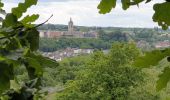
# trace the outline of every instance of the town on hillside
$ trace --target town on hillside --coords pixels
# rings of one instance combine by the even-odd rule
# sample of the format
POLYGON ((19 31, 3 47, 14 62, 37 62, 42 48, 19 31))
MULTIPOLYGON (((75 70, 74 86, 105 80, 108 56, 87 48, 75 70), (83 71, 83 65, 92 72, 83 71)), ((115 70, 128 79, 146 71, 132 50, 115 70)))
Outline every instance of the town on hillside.
MULTIPOLYGON (((54 26, 49 27, 48 25, 43 28, 39 29, 41 39, 46 38, 48 41, 45 40, 42 44, 45 44, 40 50, 44 56, 48 57, 57 61, 60 61, 65 58, 72 57, 80 55, 84 55, 91 54, 96 49, 101 49, 105 52, 108 52, 112 42, 117 41, 127 41, 131 40, 136 43, 136 46, 141 49, 146 51, 154 48, 155 49, 159 49, 166 48, 170 47, 170 36, 169 31, 165 32, 156 27, 152 29, 142 28, 124 28, 104 27, 99 28, 93 27, 87 27, 90 28, 85 31, 83 31, 79 29, 76 28, 80 26, 74 26, 74 22, 73 21, 71 17, 67 25, 58 25, 57 28, 53 27, 54 26), (51 41, 57 41, 53 44, 47 43, 51 41), (52 51, 47 50, 45 49, 50 49, 48 48, 52 49, 52 51), (62 40, 63 41, 58 41, 60 40, 62 40), (71 42, 75 41, 74 42, 74 43, 71 42)), ((82 25, 83 29, 88 28, 83 26, 82 25)))
POLYGON ((70 38, 97 38, 98 37, 98 33, 95 31, 90 31, 86 32, 76 31, 74 29, 74 23, 71 17, 70 20, 68 23, 68 30, 66 31, 59 31, 45 30, 39 30, 40 32, 40 37, 51 38, 59 38, 63 37, 70 38))

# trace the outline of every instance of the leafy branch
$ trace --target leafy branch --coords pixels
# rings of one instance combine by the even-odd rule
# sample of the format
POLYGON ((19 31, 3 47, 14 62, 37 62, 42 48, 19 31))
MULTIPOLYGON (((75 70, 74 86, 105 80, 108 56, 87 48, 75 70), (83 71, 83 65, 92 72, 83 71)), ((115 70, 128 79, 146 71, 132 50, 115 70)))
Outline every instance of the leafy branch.
MULTIPOLYGON (((170 25, 170 17, 169 19, 170 13, 169 14, 170 10, 170 0, 165 0, 165 2, 159 3, 155 3, 153 7, 153 8, 155 12, 152 19, 154 20, 152 21, 159 23, 157 24, 163 28, 161 29, 167 30, 170 25)), ((113 8, 114 10, 115 6, 116 8, 117 0, 101 0, 100 4, 98 5, 99 13, 103 14, 110 13, 113 8)), ((127 10, 130 6, 136 5, 139 6, 139 4, 145 1, 145 3, 148 3, 152 1, 153 0, 121 0, 123 10, 127 10)))
MULTIPOLYGON (((38 19, 39 15, 35 14, 34 14, 30 16, 28 15, 21 20, 19 22, 19 19, 27 10, 30 7, 37 4, 37 0, 25 0, 25 2, 23 3, 19 3, 18 7, 12 9, 12 12, 10 13, 5 14, 5 20, 4 18, 2 22, 2 26, 0 29, 0 36, 4 36, 0 38, 0 69, 0 99, 5 100, 9 99, 26 100, 33 100, 34 97, 39 94, 41 94, 37 92, 41 89, 41 81, 43 74, 43 68, 49 66, 58 66, 57 62, 45 57, 41 56, 37 51, 39 47, 39 33, 37 29, 37 27, 41 26, 47 22, 51 19, 53 15, 52 15, 44 22, 35 26, 32 23, 38 19), (20 84, 17 80, 17 74, 14 73, 17 69, 22 67, 25 67, 25 69, 28 74, 29 81, 25 81, 21 82, 26 84, 24 85, 20 84), (13 84, 13 82, 19 86, 20 87, 10 88, 13 84)), ((0 2, 0 7, 3 7, 2 3, 0 2)))
POLYGON ((42 23, 35 26, 34 28, 37 28, 43 25, 49 21, 53 16, 53 13, 46 21, 42 23))
MULTIPOLYGON (((24 31, 28 31, 32 29, 37 28, 43 25, 49 21, 53 16, 52 14, 46 21, 31 28, 28 28, 24 31)), ((14 34, 10 34, 9 36, 0 37, 0 40, 5 39, 16 36, 18 33, 12 33, 14 34)), ((22 31, 23 29, 22 30, 23 26, 20 26, 14 29, 18 30, 16 29, 18 29, 22 31), (21 27, 22 27, 22 28, 21 29, 21 27)))

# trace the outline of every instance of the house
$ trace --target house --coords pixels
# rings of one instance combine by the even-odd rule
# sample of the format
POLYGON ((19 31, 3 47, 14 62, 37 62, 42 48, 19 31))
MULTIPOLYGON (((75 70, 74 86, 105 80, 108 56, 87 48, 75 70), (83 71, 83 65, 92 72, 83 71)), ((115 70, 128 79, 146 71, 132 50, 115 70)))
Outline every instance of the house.
POLYGON ((162 41, 164 42, 159 42, 155 44, 155 48, 166 48, 170 47, 170 41, 162 41))

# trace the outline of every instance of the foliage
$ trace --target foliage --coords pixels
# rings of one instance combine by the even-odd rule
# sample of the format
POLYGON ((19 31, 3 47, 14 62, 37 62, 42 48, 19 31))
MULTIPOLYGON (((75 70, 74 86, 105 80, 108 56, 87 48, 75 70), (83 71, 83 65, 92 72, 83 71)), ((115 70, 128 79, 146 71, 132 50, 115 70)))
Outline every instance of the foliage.
POLYGON ((155 50, 150 52, 146 52, 143 56, 138 57, 134 63, 135 66, 140 67, 147 67, 154 66, 158 65, 159 62, 170 54, 170 49, 166 49, 164 50, 155 50))
POLYGON ((134 60, 139 53, 139 52, 136 48, 135 49, 133 44, 119 43, 115 43, 112 47, 111 51, 108 55, 104 55, 101 51, 98 51, 93 54, 92 58, 88 63, 84 69, 79 71, 75 79, 75 80, 66 83, 66 87, 64 91, 60 93, 57 93, 57 97, 56 98, 60 100, 97 100, 101 99, 102 100, 114 100, 112 99, 120 100, 125 99, 129 96, 130 87, 135 87, 140 80, 142 80, 141 72, 135 68, 129 66, 131 66, 132 65, 124 61, 130 61, 134 60), (116 50, 121 52, 114 52, 115 48, 116 50), (123 58, 123 61, 119 60, 123 58))
POLYGON ((111 48, 112 43, 116 41, 123 42, 127 42, 128 40, 128 36, 126 34, 119 31, 107 33, 103 31, 100 31, 99 33, 99 37, 98 39, 84 38, 63 38, 57 39, 41 38, 40 41, 40 51, 49 52, 56 51, 62 49, 69 48, 67 47, 73 48, 90 49, 107 49, 111 48))
MULTIPOLYGON (((53 66, 57 65, 57 63, 47 58, 45 58, 38 54, 37 51, 39 47, 39 33, 36 28, 37 27, 32 24, 38 17, 38 15, 27 16, 20 20, 19 19, 26 11, 27 9, 33 5, 37 5, 37 0, 25 0, 25 2, 21 3, 19 3, 18 7, 12 9, 12 12, 5 15, 5 19, 2 22, 2 26, 0 29, 0 59, 0 81, 1 79, 0 86, 0 97, 2 100, 6 99, 29 100, 35 99, 38 96, 40 96, 39 90, 41 85, 41 80, 43 73, 43 69, 41 68, 48 66, 53 66), (26 70, 29 77, 29 80, 21 83, 18 82, 17 76, 18 75, 14 72, 21 67, 25 67, 26 70)), ((0 6, 3 7, 3 3, 0 3, 0 6)))
POLYGON ((162 26, 162 28, 166 30, 166 28, 167 30, 170 25, 170 21, 168 16, 170 16, 169 12, 170 12, 169 8, 170 10, 170 2, 164 2, 166 3, 155 4, 153 8, 154 8, 155 12, 154 17, 153 15, 153 20, 154 22, 158 22, 158 25, 161 26, 162 26))
POLYGON ((164 31, 159 33, 156 31, 152 29, 145 29, 141 28, 137 29, 130 28, 122 29, 112 28, 112 27, 110 28, 103 28, 98 30, 98 32, 99 38, 95 39, 87 38, 58 38, 40 38, 40 44, 39 50, 45 52, 49 52, 58 51, 64 49, 65 49, 68 47, 72 48, 89 49, 110 49, 113 42, 117 41, 122 42, 134 41, 135 42, 143 41, 145 43, 144 46, 138 46, 144 51, 149 51, 155 49, 155 43, 166 40, 170 37, 166 36, 159 36, 164 32, 168 33, 168 31, 164 31))
POLYGON ((107 33, 101 30, 99 32, 99 38, 105 41, 111 42, 112 43, 113 41, 117 41, 121 42, 119 41, 126 42, 128 41, 128 37, 127 34, 122 32, 123 31, 118 31, 107 33))
POLYGON ((98 7, 98 9, 100 9, 99 13, 103 13, 104 14, 110 12, 112 8, 114 8, 116 5, 116 0, 102 0, 98 7))
POLYGON ((19 2, 18 7, 12 9, 12 13, 18 18, 20 18, 24 12, 26 12, 28 8, 32 6, 32 5, 36 5, 37 4, 37 0, 25 0, 25 2, 24 3, 20 3, 19 2))
POLYGON ((38 14, 34 14, 30 16, 28 15, 22 19, 21 23, 22 21, 22 25, 23 24, 26 26, 28 26, 32 24, 30 23, 36 21, 39 17, 39 15, 38 14), (26 24, 25 25, 25 23, 26 23, 26 24))
POLYGON ((168 82, 170 78, 169 75, 170 75, 169 70, 170 72, 169 65, 170 65, 169 62, 169 57, 168 57, 170 53, 170 49, 168 48, 169 49, 161 50, 156 50, 149 52, 145 53, 144 56, 142 56, 136 59, 136 62, 135 60, 134 65, 138 66, 139 67, 147 67, 154 66, 158 65, 161 60, 163 59, 165 60, 163 65, 162 63, 161 65, 164 69, 163 74, 162 72, 159 76, 159 80, 157 82, 157 89, 158 91, 161 90, 166 87, 168 82))
POLYGON ((156 91, 156 83, 157 77, 160 71, 160 68, 154 67, 152 68, 141 69, 143 70, 141 71, 145 74, 143 75, 144 79, 143 82, 139 83, 137 87, 133 88, 131 88, 130 95, 127 100, 165 100, 167 99, 163 99, 162 96, 164 97, 168 94, 164 93, 161 93, 156 91))
POLYGON ((161 90, 161 89, 165 88, 170 80, 170 70, 169 66, 165 68, 164 69, 164 70, 162 74, 160 74, 159 79, 157 82, 157 90, 161 90))
MULTIPOLYGON (((170 4, 169 0, 166 0, 166 1, 162 3, 158 3, 154 4, 153 8, 155 12, 153 16, 153 20, 154 22, 158 22, 158 25, 162 27, 162 29, 166 30, 170 26, 169 13, 170 4)), ((135 65, 140 66, 146 67, 153 66, 157 65, 159 61, 166 57, 170 55, 169 49, 167 50, 162 50, 164 51, 156 50, 149 53, 146 53, 145 56, 139 58, 135 63, 135 65)), ((98 9, 100 10, 99 13, 105 14, 110 12, 112 8, 115 8, 117 0, 101 0, 100 5, 99 3, 98 9), (113 2, 112 3, 108 4, 109 2, 113 2)), ((162 88, 166 87, 167 83, 168 82, 170 78, 169 77, 169 67, 166 67, 163 72, 160 76, 158 81, 157 82, 157 90, 161 90, 162 88)), ((123 9, 125 10, 130 7, 128 6, 134 5, 138 5, 145 0, 122 0, 123 9)), ((147 3, 151 1, 152 0, 146 0, 146 4, 147 3)))
MULTIPOLYGON (((100 55, 96 56, 95 57, 93 53, 92 55, 84 56, 80 56, 71 58, 67 58, 59 62, 59 66, 53 67, 52 68, 46 67, 44 70, 43 79, 43 85, 49 87, 53 88, 55 91, 49 94, 47 98, 51 100, 55 100, 55 99, 59 100, 61 99, 54 96, 59 93, 63 90, 64 84, 65 85, 69 87, 69 81, 73 81, 77 80, 77 77, 83 77, 81 76, 80 76, 82 72, 87 74, 90 71, 86 71, 86 70, 88 66, 90 67, 94 64, 91 63, 95 60, 97 65, 98 63, 97 61, 100 55), (89 66, 89 63, 90 64, 92 65, 89 66)), ((161 72, 162 67, 155 67, 151 68, 146 68, 142 69, 143 74, 139 77, 143 77, 145 79, 141 82, 136 82, 137 86, 130 87, 129 94, 126 99, 127 100, 137 100, 135 99, 142 100, 167 100, 165 99, 169 97, 169 86, 168 86, 166 91, 157 92, 156 89, 156 83, 158 76, 161 72)), ((94 67, 93 72, 93 74, 96 68, 98 71, 98 67, 94 67)), ((133 74, 132 75, 128 77, 138 77, 133 74)), ((117 55, 118 53, 115 52, 113 55, 117 55)), ((110 52, 116 51, 117 50, 115 49, 110 52)), ((113 62, 109 64, 111 65, 112 64, 113 66, 113 62)), ((162 65, 162 62, 159 64, 162 65)), ((101 57, 102 61, 104 61, 101 57)), ((122 53, 123 51, 119 52, 122 53)), ((115 58, 114 63, 116 60, 115 58)), ((115 48, 117 48, 116 45, 115 48)), ((96 53, 95 53, 96 55, 98 54, 96 53)), ((108 56, 111 57, 111 55, 108 56)), ((88 78, 85 79, 88 80, 88 78)), ((99 80, 101 79, 99 78, 98 78, 99 80)), ((64 90, 65 92, 66 90, 66 89, 64 90)), ((127 45, 126 48, 128 47, 127 45)), ((134 48, 133 49, 135 52, 134 48)), ((104 55, 107 56, 109 55, 104 55)), ((129 56, 124 56, 127 57, 129 56)), ((122 62, 123 63, 124 59, 122 62)))
MULTIPOLYGON (((153 20, 154 22, 158 22, 158 25, 163 27, 161 28, 164 29, 168 29, 169 25, 170 27, 169 12, 170 4, 169 0, 166 0, 167 1, 162 3, 158 3, 154 4, 154 7, 153 8, 155 12, 153 16, 153 20)), ((100 4, 98 5, 99 13, 104 14, 111 12, 112 8, 115 8, 116 6, 116 2, 118 2, 118 0, 101 0, 100 4)), ((146 1, 146 3, 148 3, 152 0, 121 0, 122 6, 123 9, 125 10, 129 8, 130 6, 134 5, 138 5, 143 2, 146 1)))
POLYGON ((106 42, 100 39, 91 39, 87 38, 83 39, 73 38, 67 38, 53 39, 45 38, 41 38, 40 41, 40 51, 49 52, 51 52, 59 50, 69 48, 67 47, 74 48, 89 49, 106 49, 110 48, 111 44, 111 43, 106 42))
POLYGON ((71 80, 74 80, 77 75, 77 73, 79 70, 83 70, 85 66, 89 60, 90 59, 89 55, 87 56, 79 56, 71 58, 67 58, 63 60, 60 63, 59 61, 59 65, 51 68, 47 67, 44 70, 43 81, 43 85, 46 86, 52 86, 61 85, 59 84, 64 85, 67 81, 71 80))

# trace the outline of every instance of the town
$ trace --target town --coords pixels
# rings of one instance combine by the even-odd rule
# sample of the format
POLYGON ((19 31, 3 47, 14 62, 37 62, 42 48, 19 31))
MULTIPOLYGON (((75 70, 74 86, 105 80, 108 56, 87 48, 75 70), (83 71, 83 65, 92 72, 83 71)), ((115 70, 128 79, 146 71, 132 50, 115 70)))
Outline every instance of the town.
MULTIPOLYGON (((43 38, 51 39, 50 41, 66 38, 66 40, 72 39, 76 41, 76 39, 94 39, 99 40, 101 37, 101 31, 100 33, 101 28, 97 29, 93 29, 86 31, 77 31, 73 21, 71 17, 68 23, 67 30, 63 31, 49 30, 51 29, 44 30, 40 29, 39 31, 40 33, 40 37, 43 38)), ((164 40, 157 39, 159 40, 154 42, 150 42, 150 39, 146 40, 147 38, 148 37, 138 36, 140 37, 136 36, 139 35, 133 30, 128 32, 126 28, 124 29, 122 27, 122 30, 125 30, 122 34, 123 34, 122 36, 126 38, 131 37, 137 37, 139 38, 137 40, 131 39, 134 43, 135 42, 137 47, 143 50, 148 51, 154 49, 161 49, 170 47, 170 40, 167 38, 170 37, 170 36, 168 33, 158 29, 159 28, 154 27, 153 29, 137 29, 141 31, 147 31, 152 33, 152 31, 156 32, 152 34, 159 33, 164 33, 162 34, 157 34, 157 37, 162 39, 164 40)), ((80 55, 85 55, 93 53, 94 49, 97 49, 95 48, 89 48, 71 47, 69 46, 65 48, 60 49, 62 50, 58 50, 51 52, 42 52, 43 55, 57 61, 61 61, 65 58, 72 57, 80 55)), ((101 47, 102 51, 107 52, 109 51, 108 48, 102 49, 101 47)), ((110 37, 121 37, 120 35, 116 36, 117 35, 113 36, 110 37)), ((105 30, 107 31, 111 28, 107 28, 105 30)), ((148 33, 143 33, 146 34, 148 33)), ((111 40, 106 40, 109 41, 111 40)), ((53 44, 48 44, 51 45, 53 44)), ((118 33, 120 34, 122 33, 118 33)), ((63 46, 62 44, 61 46, 63 46)))
POLYGON ((92 49, 84 49, 72 48, 68 48, 64 50, 61 50, 53 52, 45 52, 41 53, 44 55, 42 56, 48 57, 54 60, 58 61, 62 61, 63 57, 64 58, 72 57, 80 55, 85 55, 93 53, 94 50, 92 49))

